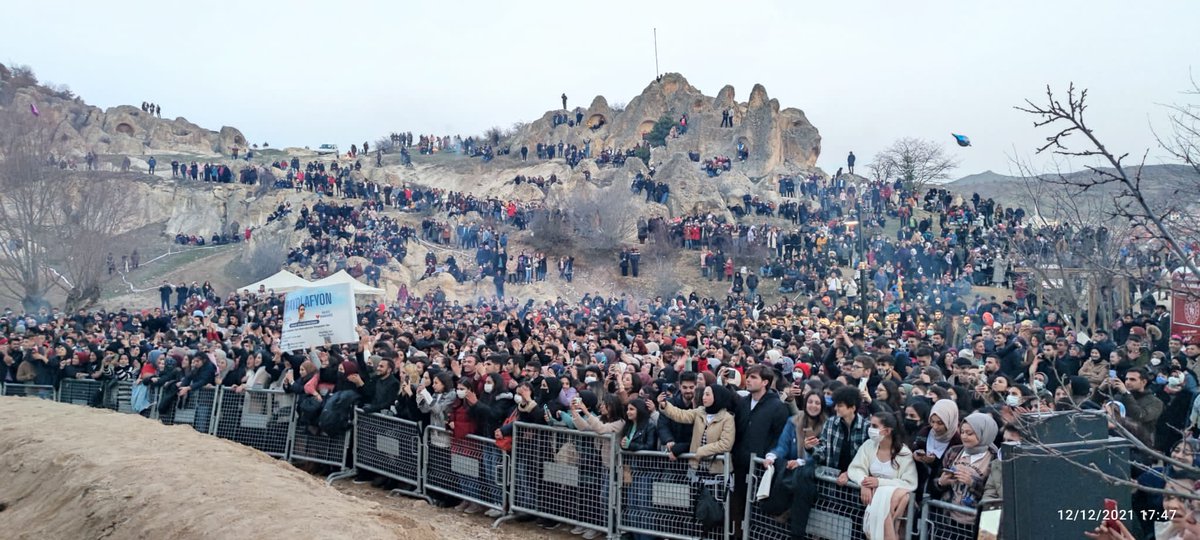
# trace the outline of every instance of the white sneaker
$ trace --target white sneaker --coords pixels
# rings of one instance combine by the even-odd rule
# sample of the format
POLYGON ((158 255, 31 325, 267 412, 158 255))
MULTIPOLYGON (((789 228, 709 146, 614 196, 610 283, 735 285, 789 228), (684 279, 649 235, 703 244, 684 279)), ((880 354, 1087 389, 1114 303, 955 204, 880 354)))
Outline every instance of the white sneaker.
POLYGON ((468 514, 475 514, 480 512, 485 508, 482 506, 472 502, 467 505, 462 511, 463 513, 468 514))
POLYGON ((595 530, 589 529, 583 533, 582 538, 587 540, 591 540, 597 537, 599 533, 595 530))
POLYGON ((469 502, 467 501, 462 501, 456 506, 454 508, 455 511, 461 511, 459 512, 465 511, 469 504, 469 502))
POLYGON ((580 526, 575 526, 574 528, 570 530, 570 534, 577 535, 582 535, 587 529, 584 528, 580 526))

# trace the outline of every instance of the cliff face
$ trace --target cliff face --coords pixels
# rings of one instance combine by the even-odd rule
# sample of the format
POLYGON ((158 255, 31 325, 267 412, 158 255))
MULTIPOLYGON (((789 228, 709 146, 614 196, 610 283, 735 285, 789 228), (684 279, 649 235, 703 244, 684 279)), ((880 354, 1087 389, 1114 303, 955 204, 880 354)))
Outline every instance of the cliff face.
MULTIPOLYGON (((232 147, 247 148, 247 140, 240 130, 226 126, 217 131, 202 128, 182 117, 171 119, 160 119, 129 104, 105 109, 86 104, 81 98, 68 99, 37 84, 6 89, 12 100, 3 106, 14 108, 18 111, 29 111, 33 105, 50 127, 46 141, 57 155, 80 158, 89 151, 99 154, 115 154, 129 156, 146 156, 157 153, 186 153, 204 156, 223 154, 228 155, 232 147)), ((0 68, 0 79, 8 71, 0 68)), ((11 80, 2 81, 8 84, 17 84, 11 80)))
MULTIPOLYGON (((734 88, 726 85, 715 97, 705 96, 680 74, 670 73, 649 85, 622 110, 614 111, 603 96, 597 96, 583 113, 582 126, 553 125, 553 116, 564 111, 551 111, 521 129, 511 141, 514 149, 526 144, 531 150, 540 142, 583 145, 589 139, 594 154, 605 148, 630 148, 642 141, 642 136, 664 115, 677 122, 685 113, 688 117, 689 131, 678 139, 668 139, 668 148, 673 152, 698 152, 704 160, 717 155, 734 156, 738 142, 744 142, 750 154, 742 169, 747 176, 758 177, 787 170, 807 169, 814 166, 820 153, 821 136, 801 110, 793 108, 780 109, 779 101, 769 98, 763 85, 755 85, 747 102, 736 102, 734 88), (722 112, 733 109, 733 128, 721 128, 722 112)), ((574 121, 575 110, 566 111, 574 121)))

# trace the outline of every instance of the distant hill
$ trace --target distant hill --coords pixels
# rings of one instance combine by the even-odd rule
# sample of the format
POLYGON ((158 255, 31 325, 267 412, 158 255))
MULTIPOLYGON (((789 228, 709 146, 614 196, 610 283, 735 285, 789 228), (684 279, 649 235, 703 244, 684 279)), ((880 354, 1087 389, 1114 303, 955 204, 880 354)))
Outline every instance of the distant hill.
MULTIPOLYGON (((944 185, 951 190, 967 196, 973 193, 978 193, 983 197, 1010 201, 1027 195, 1022 184, 1024 178, 1001 174, 989 170, 984 172, 966 176, 944 185)), ((1182 186, 1195 186, 1200 184, 1200 177, 1192 167, 1184 165, 1147 165, 1142 170, 1143 187, 1154 194, 1165 195, 1182 186)), ((1085 170, 1065 174, 1066 179, 1077 180, 1084 180, 1095 173, 1085 170)), ((1132 175, 1137 174, 1139 167, 1128 167, 1127 172, 1132 175)), ((1040 175, 1040 178, 1050 178, 1050 175, 1040 175)), ((1105 190, 1096 193, 1103 194, 1105 190)))

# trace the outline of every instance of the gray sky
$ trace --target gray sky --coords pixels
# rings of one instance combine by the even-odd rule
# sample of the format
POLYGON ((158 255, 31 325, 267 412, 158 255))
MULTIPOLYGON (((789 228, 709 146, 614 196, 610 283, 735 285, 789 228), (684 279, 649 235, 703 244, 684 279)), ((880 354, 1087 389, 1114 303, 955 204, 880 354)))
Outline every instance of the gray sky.
POLYGON ((127 0, 9 2, 4 18, 16 22, 0 34, 0 62, 32 65, 41 80, 67 84, 91 104, 106 107, 150 100, 161 104, 164 117, 182 116, 211 129, 234 124, 253 142, 269 141, 273 147, 372 141, 392 130, 464 135, 539 117, 566 93, 572 106, 589 104, 594 95, 605 94, 610 104, 630 101, 655 75, 651 28, 657 27, 660 70, 680 72, 706 95, 732 83, 741 102, 757 82, 784 106, 802 108, 824 137, 820 166, 832 172, 853 149, 862 165, 897 136, 916 136, 938 140, 963 160, 956 177, 988 169, 1009 173, 1013 155, 1028 159, 1043 137, 1013 105, 1042 96, 1046 83, 1063 90, 1069 80, 1090 89, 1090 119, 1109 147, 1139 155, 1150 147, 1150 162, 1162 162, 1164 153, 1155 149, 1150 125, 1163 126, 1162 103, 1180 102, 1200 46, 1200 2, 1080 0, 981 2, 865 0, 857 2, 628 2, 399 2, 223 1, 173 3, 127 0), (953 146, 950 131, 970 135, 975 147, 962 149, 953 146))

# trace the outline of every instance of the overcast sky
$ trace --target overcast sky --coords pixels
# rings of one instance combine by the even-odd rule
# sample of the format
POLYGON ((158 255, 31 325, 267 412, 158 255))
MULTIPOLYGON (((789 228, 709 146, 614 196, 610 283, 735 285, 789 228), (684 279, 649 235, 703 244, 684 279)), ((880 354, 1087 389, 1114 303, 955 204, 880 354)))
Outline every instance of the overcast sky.
POLYGON ((1165 159, 1154 147, 1151 126, 1163 126, 1163 103, 1180 103, 1192 68, 1200 69, 1200 1, 1018 0, 995 2, 862 0, 857 2, 574 2, 339 2, 319 1, 188 2, 39 0, 7 3, 5 32, 0 32, 0 62, 29 64, 43 81, 67 84, 90 103, 103 107, 152 101, 160 103, 164 117, 183 116, 207 128, 236 125, 253 141, 279 147, 372 141, 390 131, 466 134, 537 118, 567 94, 571 105, 587 106, 596 94, 605 94, 610 104, 630 101, 655 75, 652 28, 657 27, 660 70, 679 72, 708 96, 731 83, 743 102, 756 82, 783 106, 802 108, 824 137, 820 166, 832 172, 853 149, 863 164, 896 137, 917 136, 941 142, 963 161, 955 176, 987 170, 1011 172, 1011 157, 1029 158, 1043 136, 1012 106, 1043 95, 1046 83, 1063 90, 1069 81, 1090 89, 1092 123, 1111 148, 1138 155, 1150 148, 1152 163, 1165 159), (954 148, 950 132, 970 135, 974 148, 954 148))

